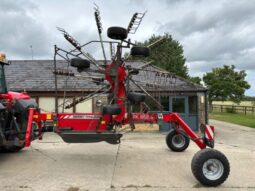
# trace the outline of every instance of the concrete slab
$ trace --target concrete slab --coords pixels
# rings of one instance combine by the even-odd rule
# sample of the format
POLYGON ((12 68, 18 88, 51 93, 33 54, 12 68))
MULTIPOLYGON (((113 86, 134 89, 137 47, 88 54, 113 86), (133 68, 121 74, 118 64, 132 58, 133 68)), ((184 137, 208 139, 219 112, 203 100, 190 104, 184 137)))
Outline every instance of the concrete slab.
POLYGON ((192 157, 199 150, 193 142, 185 152, 179 153, 170 152, 165 143, 165 135, 158 133, 134 133, 125 135, 120 145, 110 145, 106 143, 80 144, 69 144, 65 143, 55 134, 47 133, 43 141, 36 141, 32 143, 32 147, 25 149, 19 153, 11 154, 0 154, 0 190, 6 191, 27 191, 31 190, 54 191, 62 190, 67 191, 104 190, 111 191, 118 190, 129 191, 138 190, 142 191, 187 190, 221 190, 225 191, 240 190, 255 190, 255 154, 253 140, 255 140, 255 129, 239 127, 215 121, 210 122, 216 126, 217 138, 216 148, 226 154, 230 162, 231 170, 228 180, 222 185, 216 188, 206 188, 199 184, 192 174, 190 166, 192 157), (246 138, 247 136, 252 140, 250 145, 246 138))
MULTIPOLYGON (((192 157, 198 150, 195 144, 192 143, 186 151, 182 153, 175 153, 168 150, 165 145, 163 137, 161 138, 150 138, 144 139, 145 135, 137 134, 139 135, 131 135, 134 136, 120 146, 121 148, 117 162, 117 169, 113 179, 113 186, 117 188, 124 188, 135 187, 140 188, 137 190, 142 190, 146 189, 151 190, 155 189, 160 190, 166 190, 170 189, 181 190, 185 190, 193 188, 198 188, 202 187, 193 176, 190 167, 192 157), (139 136, 143 137, 140 140, 139 136), (133 139, 137 136, 136 140, 133 139)), ((255 153, 247 149, 233 147, 225 144, 216 144, 216 149, 217 149, 225 153, 229 160, 231 165, 231 174, 227 181, 222 185, 217 188, 213 188, 214 190, 255 189, 255 169, 254 165, 255 153)))
POLYGON ((216 128, 216 142, 226 144, 231 146, 236 147, 246 148, 252 151, 255 151, 255 129, 239 125, 229 123, 210 119, 210 124, 214 125, 216 128))
POLYGON ((32 147, 24 150, 19 153, 11 154, 0 154, 0 190, 8 190, 12 191, 17 190, 48 190, 53 191, 66 190, 75 191, 76 187, 80 190, 103 190, 110 187, 116 156, 118 145, 110 145, 105 143, 83 144, 69 144, 65 143, 55 134, 46 134, 45 140, 41 143, 37 142, 33 142, 32 147))

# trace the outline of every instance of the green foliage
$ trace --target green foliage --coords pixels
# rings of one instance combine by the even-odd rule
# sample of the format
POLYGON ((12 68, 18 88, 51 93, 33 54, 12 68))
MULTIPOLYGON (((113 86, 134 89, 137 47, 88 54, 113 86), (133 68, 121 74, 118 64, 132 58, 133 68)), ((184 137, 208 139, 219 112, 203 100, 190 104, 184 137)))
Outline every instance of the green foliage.
MULTIPOLYGON (((251 101, 255 101, 255 96, 244 96, 243 101, 251 101)), ((255 102, 254 102, 254 103, 255 103, 255 102)))
POLYGON ((245 82, 246 72, 243 70, 239 71, 235 71, 235 66, 233 65, 230 66, 224 65, 223 68, 213 68, 212 71, 207 73, 203 76, 203 80, 206 86, 208 87, 209 91, 209 101, 210 103, 215 100, 226 101, 226 100, 230 100, 236 102, 240 102, 244 96, 244 94, 245 90, 250 88, 250 86, 246 80, 245 82))
POLYGON ((199 77, 189 77, 188 79, 194 83, 197 84, 201 85, 201 81, 203 80, 199 77))
MULTIPOLYGON (((158 35, 160 36, 152 35, 149 39, 142 43, 137 42, 136 44, 141 45, 147 46, 151 44, 164 37, 163 41, 150 48, 150 56, 143 60, 154 60, 154 64, 159 67, 168 71, 174 73, 179 76, 186 78, 188 78, 188 70, 186 65, 185 64, 185 58, 183 54, 183 48, 178 41, 174 40, 170 34, 166 33, 162 36, 158 35)), ((130 59, 134 59, 136 58, 132 58, 130 59)))

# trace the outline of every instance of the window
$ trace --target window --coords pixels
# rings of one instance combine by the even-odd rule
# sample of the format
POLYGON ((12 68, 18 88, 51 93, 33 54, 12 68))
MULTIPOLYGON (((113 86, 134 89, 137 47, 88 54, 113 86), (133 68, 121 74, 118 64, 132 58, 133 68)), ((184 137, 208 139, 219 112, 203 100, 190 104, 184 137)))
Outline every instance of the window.
POLYGON ((190 96, 189 99, 188 103, 189 101, 189 114, 197 114, 197 96, 190 96))
POLYGON ((172 109, 173 107, 172 111, 174 112, 181 113, 185 113, 185 98, 173 98, 172 101, 172 109))
POLYGON ((161 96, 160 98, 160 102, 163 107, 164 112, 165 111, 169 111, 169 97, 167 96, 161 96))

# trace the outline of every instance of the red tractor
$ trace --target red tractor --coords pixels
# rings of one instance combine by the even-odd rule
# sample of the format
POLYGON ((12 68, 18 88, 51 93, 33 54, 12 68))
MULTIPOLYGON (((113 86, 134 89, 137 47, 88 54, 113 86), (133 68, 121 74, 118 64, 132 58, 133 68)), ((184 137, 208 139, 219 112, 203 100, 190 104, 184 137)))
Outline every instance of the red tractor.
MULTIPOLYGON (((228 160, 223 153, 213 149, 214 145, 214 128, 209 125, 203 125, 202 130, 203 134, 200 138, 182 119, 178 113, 161 112, 155 113, 146 112, 136 113, 132 111, 132 106, 143 104, 146 98, 151 98, 156 104, 161 105, 147 91, 133 80, 131 76, 138 75, 142 68, 136 68, 126 65, 122 55, 125 48, 131 48, 130 56, 149 56, 150 49, 155 43, 148 47, 138 46, 127 39, 128 34, 136 31, 144 15, 135 12, 127 28, 117 27, 112 27, 108 28, 107 34, 111 41, 103 41, 101 36, 102 30, 98 8, 95 8, 95 16, 100 40, 91 42, 81 45, 70 35, 65 30, 59 29, 63 32, 65 39, 76 49, 69 51, 64 50, 55 46, 54 67, 56 94, 56 113, 41 113, 36 104, 29 96, 24 93, 19 93, 7 92, 3 68, 6 62, 1 61, 1 101, 0 108, 1 112, 0 143, 1 149, 5 151, 15 151, 19 150, 25 146, 29 146, 31 141, 37 138, 41 138, 42 133, 45 129, 44 122, 48 120, 53 120, 55 125, 54 130, 65 142, 72 143, 90 143, 104 141, 113 144, 119 144, 124 131, 123 125, 128 125, 132 131, 135 127, 135 123, 147 122, 152 123, 158 123, 162 121, 172 124, 172 128, 168 133, 166 137, 166 144, 172 151, 179 152, 184 151, 189 145, 190 140, 194 141, 201 150, 194 156, 191 166, 194 175, 198 181, 207 186, 216 186, 221 184, 227 179, 230 169, 228 160), (69 78, 76 78, 91 81, 101 86, 98 90, 89 95, 77 98, 72 102, 64 101, 62 105, 66 109, 74 106, 101 93, 108 95, 108 104, 97 103, 101 106, 101 112, 97 113, 58 113, 59 106, 57 97, 58 93, 58 76, 65 76, 69 78), (83 47, 94 42, 99 42, 102 48, 104 57, 106 58, 103 44, 107 42, 110 46, 115 45, 116 50, 110 62, 106 60, 102 63, 97 62, 90 54, 83 51, 83 47), (56 56, 59 56, 65 60, 68 65, 65 69, 57 63, 56 56), (138 92, 131 90, 130 82, 141 91, 138 92), (78 72, 73 72, 70 68, 76 68, 78 72), (91 75, 91 71, 99 75, 91 75), (82 75, 83 72, 90 75, 82 75)), ((165 39, 161 39, 157 42, 161 42, 165 39)))
POLYGON ((29 135, 29 139, 32 140, 40 137, 40 132, 36 123, 32 123, 32 119, 28 124, 30 110, 37 110, 38 108, 36 103, 30 96, 25 93, 20 93, 8 91, 5 78, 4 66, 10 64, 7 62, 4 54, 0 54, 0 114, 0 152, 16 152, 20 150, 25 147, 25 142, 27 127, 33 129, 32 133, 29 135))

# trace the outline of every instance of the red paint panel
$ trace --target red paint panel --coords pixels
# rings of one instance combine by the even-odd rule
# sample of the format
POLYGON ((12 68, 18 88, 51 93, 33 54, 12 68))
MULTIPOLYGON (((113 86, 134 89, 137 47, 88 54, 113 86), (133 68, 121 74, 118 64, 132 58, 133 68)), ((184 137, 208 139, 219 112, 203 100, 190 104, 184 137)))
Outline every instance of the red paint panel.
POLYGON ((109 120, 110 119, 106 116, 101 120, 98 130, 97 127, 101 116, 100 114, 86 113, 71 113, 69 114, 65 113, 61 113, 59 114, 58 115, 58 129, 65 128, 72 128, 74 132, 75 131, 93 131, 97 130, 102 131, 106 130, 106 125, 109 120))

